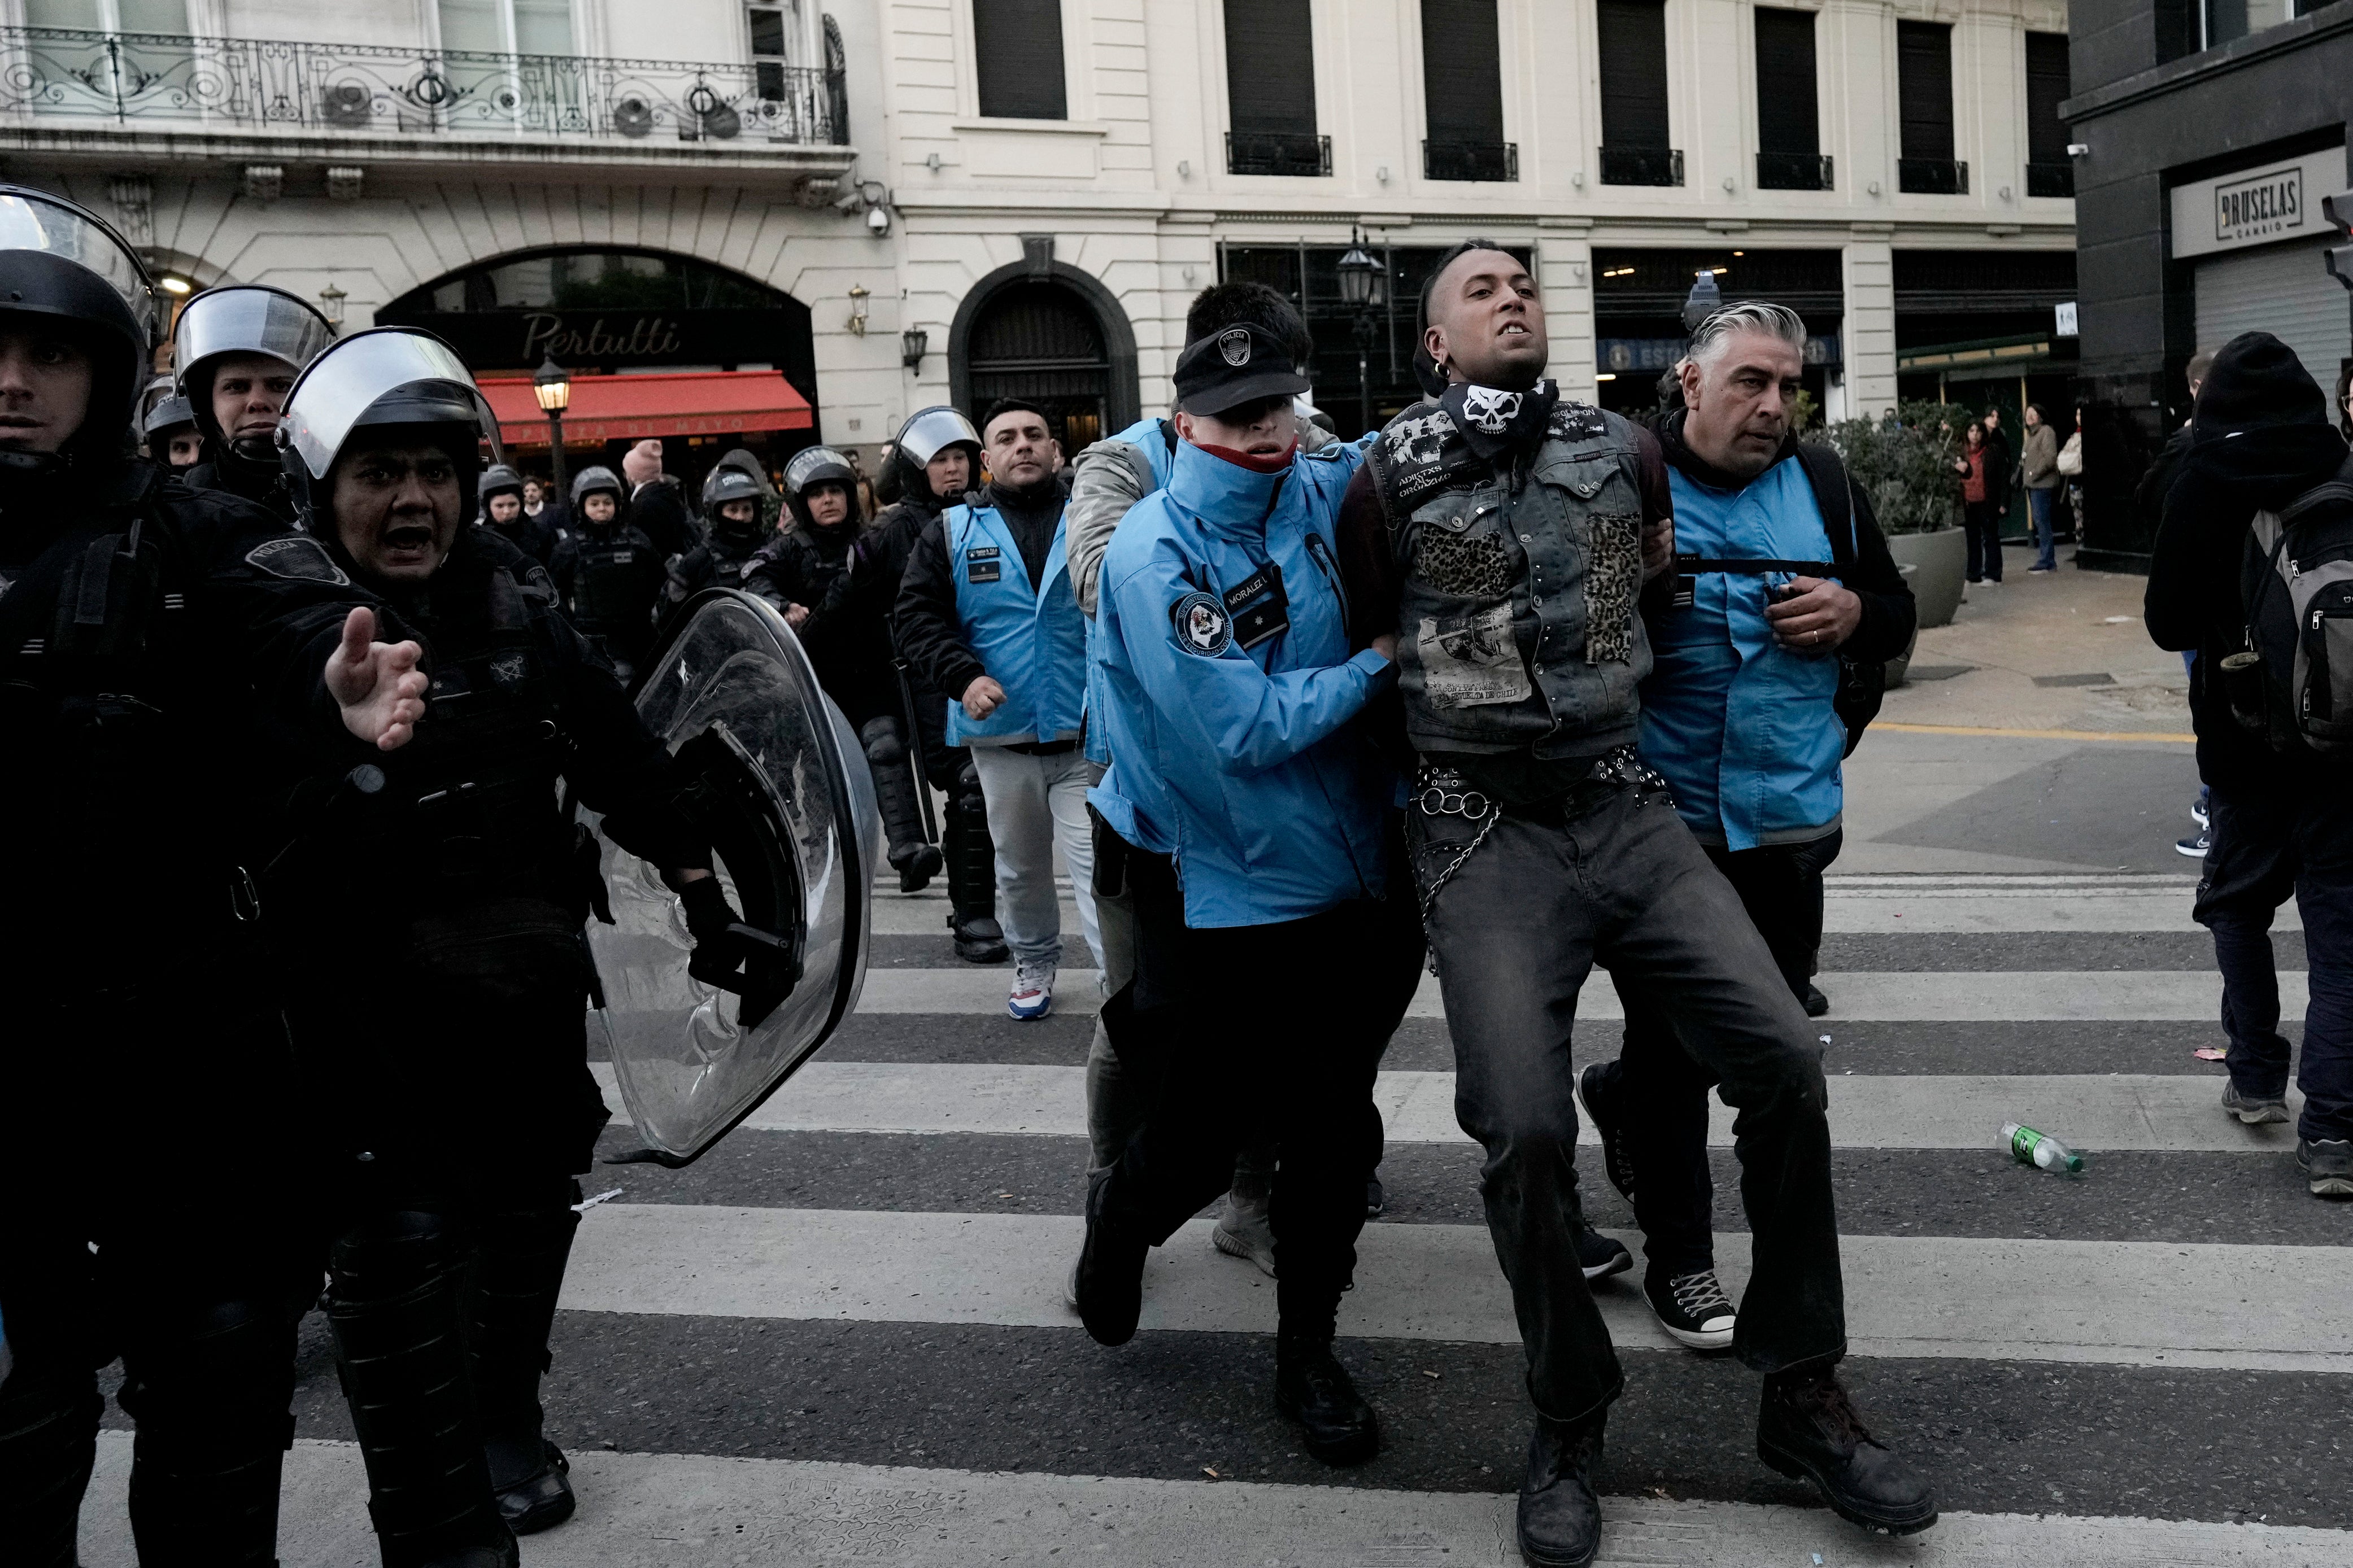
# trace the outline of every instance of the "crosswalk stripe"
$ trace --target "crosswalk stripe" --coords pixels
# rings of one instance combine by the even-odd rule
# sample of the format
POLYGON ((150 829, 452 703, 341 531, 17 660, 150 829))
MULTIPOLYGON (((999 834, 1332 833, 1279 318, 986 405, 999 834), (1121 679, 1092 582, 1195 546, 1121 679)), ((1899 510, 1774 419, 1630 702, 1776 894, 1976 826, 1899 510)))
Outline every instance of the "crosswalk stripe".
MULTIPOLYGON (((2221 981, 2212 972, 2173 970, 2106 971, 1868 971, 1823 973, 1815 981, 1832 1004, 1825 1023, 1849 1022, 2212 1021, 2220 1016, 2221 981)), ((870 969, 858 1010, 869 1014, 998 1014, 1005 1009, 1009 972, 998 967, 870 969)), ((1100 1007, 1097 970, 1067 966, 1059 972, 1053 1007, 1062 1015, 1091 1015, 1100 1007)), ((1624 1016, 1614 985, 1598 972, 1578 998, 1578 1016, 1586 1019, 1612 1020, 1624 1016)), ((2307 973, 2290 970, 2279 973, 2283 1021, 2302 1021, 2307 1000, 2307 973)), ((1425 973, 1408 1011, 1410 1017, 1434 1019, 1445 1016, 1439 984, 1425 973)))
MULTIPOLYGON (((2353 1248, 1878 1236, 1842 1237, 1850 1351, 1859 1355, 2105 1363, 2242 1370, 2353 1373, 2353 1248)), ((1079 1328, 1063 1298, 1063 1261, 1077 1257, 1084 1223, 1077 1217, 615 1204, 589 1210, 575 1244, 562 1305, 575 1311, 1079 1328)), ((1510 1295, 1483 1225, 1368 1226, 1359 1243, 1355 1288, 1341 1310, 1341 1332, 1361 1338, 1518 1343, 1510 1295)), ((1210 1249, 1211 1220, 1195 1219, 1153 1254, 1145 1274, 1144 1330, 1273 1333, 1276 1292, 1264 1276, 1210 1249)), ((1632 1289, 1598 1290, 1604 1317, 1620 1344, 1672 1348, 1632 1289)), ((1736 1294, 1748 1273, 1748 1236, 1717 1236, 1718 1268, 1736 1294)))
MULTIPOLYGON (((876 1560, 901 1568, 968 1568, 972 1563, 1113 1560, 1124 1568, 1201 1568, 1201 1564, 1275 1563, 1285 1567, 1518 1568, 1510 1493, 1403 1490, 1001 1472, 591 1450, 571 1456, 580 1510, 558 1532, 522 1542, 526 1561, 560 1560, 577 1568, 673 1568, 680 1563, 807 1563, 876 1560)), ((1711 1563, 1712 1568, 1787 1568, 1821 1554, 1826 1564, 1902 1563, 1913 1568, 1979 1568, 1995 1563, 2069 1563, 2111 1568, 2306 1568, 2353 1559, 2353 1532, 2262 1524, 1946 1511, 1932 1531, 1899 1542, 1862 1535, 1814 1509, 1609 1496, 1600 1565, 1711 1563)), ((280 1542, 290 1562, 357 1563, 375 1561, 356 1445, 303 1439, 288 1455, 280 1542)), ((130 1435, 101 1433, 80 1558, 88 1568, 133 1568, 128 1532, 99 1528, 121 1515, 129 1475, 130 1435)))
MULTIPOLYGON (((2093 1152, 2130 1151, 2268 1152, 2293 1148, 2293 1125, 2242 1126, 2221 1111, 2217 1079, 2202 1075, 2057 1075, 2053 1076, 1834 1076, 1830 1079, 1831 1135, 1838 1147, 1892 1150, 1997 1148, 2003 1123, 2022 1121, 2093 1152)), ((1082 1137, 1086 1134, 1084 1068, 1056 1066, 834 1062, 819 1060, 807 1066, 743 1124, 753 1131, 1082 1137)), ((1380 1074, 1375 1092, 1392 1143, 1468 1142, 1455 1118, 1453 1073, 1398 1071, 1380 1074)), ((1731 1146, 1733 1111, 1711 1099, 1711 1144, 1731 1146)), ((617 1115, 622 1106, 610 1064, 591 1064, 617 1115)), ((1591 1127, 1580 1126, 1580 1142, 1596 1142, 1591 1127)), ((2301 1094, 2290 1090, 2291 1113, 2301 1109, 2301 1094)))

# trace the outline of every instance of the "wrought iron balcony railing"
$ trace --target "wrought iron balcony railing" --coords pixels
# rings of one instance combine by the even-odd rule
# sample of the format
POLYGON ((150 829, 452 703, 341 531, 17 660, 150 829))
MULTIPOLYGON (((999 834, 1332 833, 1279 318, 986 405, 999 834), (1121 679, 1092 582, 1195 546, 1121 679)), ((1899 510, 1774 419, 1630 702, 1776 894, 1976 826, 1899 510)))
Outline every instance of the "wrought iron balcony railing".
POLYGON ((1253 132, 1227 132, 1228 173, 1239 175, 1329 177, 1332 173, 1330 136, 1312 133, 1253 132))
POLYGON ((2031 197, 2072 198, 2074 195, 2073 167, 2072 162, 2030 163, 2026 165, 2026 194, 2031 197))
POLYGON ((1832 155, 1759 153, 1757 156, 1757 187, 1765 190, 1830 190, 1834 188, 1834 166, 1832 155))
POLYGON ((1510 183, 1518 180, 1517 143, 1501 142, 1427 140, 1423 144, 1425 178, 1438 180, 1510 183))
POLYGON ((1945 159, 1898 157, 1899 190, 1912 194, 1968 195, 1970 190, 1968 162, 1945 159))
POLYGON ((1684 182, 1684 156, 1681 149, 1616 146, 1605 146, 1599 149, 1599 175, 1601 184, 1625 185, 1682 186, 1684 182))
POLYGON ((176 122, 174 128, 625 138, 839 145, 845 141, 840 72, 764 63, 703 63, 443 50, 36 27, 0 27, 0 116, 176 122))

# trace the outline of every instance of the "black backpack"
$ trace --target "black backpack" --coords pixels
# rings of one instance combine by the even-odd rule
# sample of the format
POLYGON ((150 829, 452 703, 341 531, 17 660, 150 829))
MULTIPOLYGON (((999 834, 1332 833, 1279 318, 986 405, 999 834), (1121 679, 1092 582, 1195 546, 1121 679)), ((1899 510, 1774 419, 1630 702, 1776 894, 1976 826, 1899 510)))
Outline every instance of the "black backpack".
POLYGON ((2221 683, 2234 716, 2244 729, 2265 735, 2275 751, 2329 754, 2353 750, 2353 457, 2335 475, 2274 510, 2255 513, 2242 561, 2241 589, 2246 624, 2244 649, 2221 659, 2221 683))

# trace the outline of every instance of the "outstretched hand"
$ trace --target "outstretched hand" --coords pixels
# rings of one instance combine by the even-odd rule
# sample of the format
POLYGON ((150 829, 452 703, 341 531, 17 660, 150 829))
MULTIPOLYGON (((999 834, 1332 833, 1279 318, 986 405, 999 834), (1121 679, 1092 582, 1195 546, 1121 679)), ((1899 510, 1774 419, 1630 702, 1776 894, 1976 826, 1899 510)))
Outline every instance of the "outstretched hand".
POLYGON ((344 622, 341 642, 325 665, 325 682, 351 734, 388 752, 409 742, 416 723, 424 715, 427 676, 419 668, 423 649, 414 640, 390 645, 374 641, 376 626, 374 612, 365 606, 353 608, 344 622))

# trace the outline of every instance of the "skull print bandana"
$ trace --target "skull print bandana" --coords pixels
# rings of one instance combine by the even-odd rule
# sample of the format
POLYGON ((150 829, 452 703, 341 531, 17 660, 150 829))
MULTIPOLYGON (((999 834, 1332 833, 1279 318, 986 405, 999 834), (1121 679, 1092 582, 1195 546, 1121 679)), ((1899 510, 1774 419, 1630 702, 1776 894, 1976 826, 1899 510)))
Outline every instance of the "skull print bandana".
POLYGON ((1474 450, 1491 460, 1501 452, 1541 438, 1558 395, 1556 384, 1546 378, 1527 391, 1508 391, 1461 383, 1449 387, 1440 403, 1474 450))

